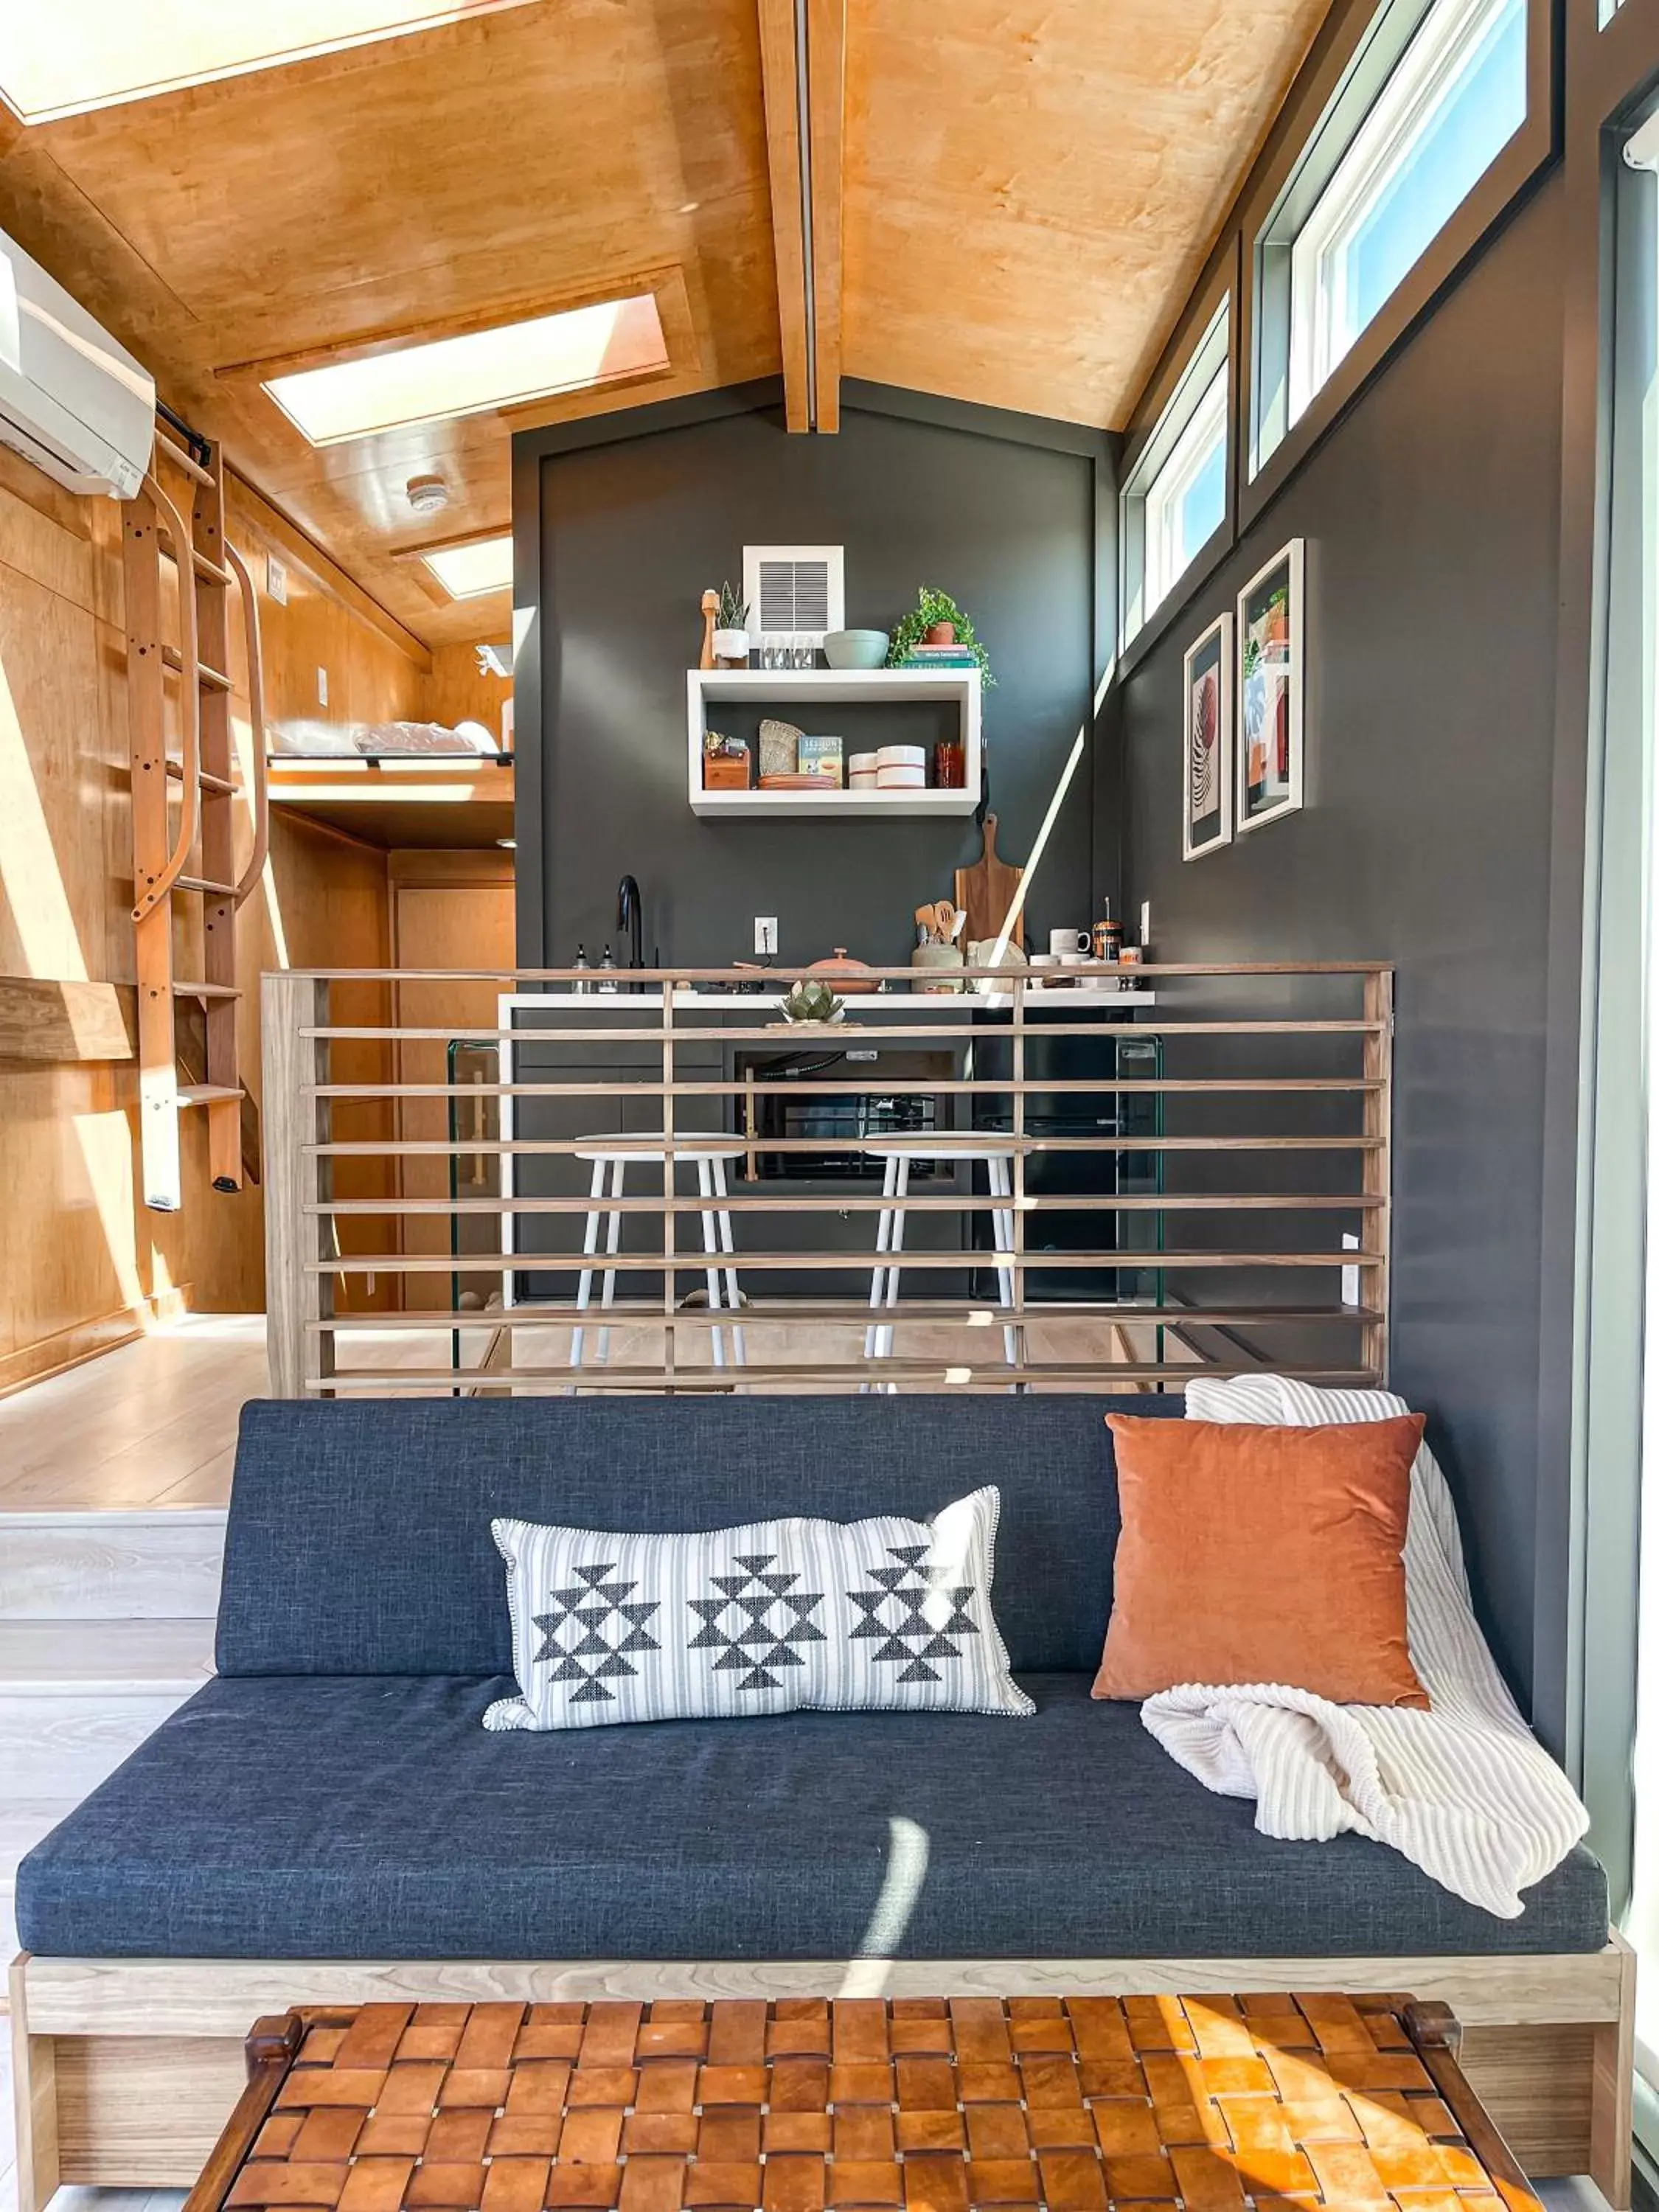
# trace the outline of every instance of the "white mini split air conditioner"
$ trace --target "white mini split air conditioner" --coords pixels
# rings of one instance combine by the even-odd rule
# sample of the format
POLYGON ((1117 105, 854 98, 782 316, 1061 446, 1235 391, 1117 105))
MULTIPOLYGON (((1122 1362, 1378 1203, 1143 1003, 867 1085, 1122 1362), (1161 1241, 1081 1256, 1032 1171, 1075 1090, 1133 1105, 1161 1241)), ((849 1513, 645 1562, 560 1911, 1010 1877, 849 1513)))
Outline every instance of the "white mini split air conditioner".
POLYGON ((154 436, 155 391, 151 376, 27 254, 0 232, 0 442, 12 447, 72 491, 126 499, 137 494, 149 463, 154 436))

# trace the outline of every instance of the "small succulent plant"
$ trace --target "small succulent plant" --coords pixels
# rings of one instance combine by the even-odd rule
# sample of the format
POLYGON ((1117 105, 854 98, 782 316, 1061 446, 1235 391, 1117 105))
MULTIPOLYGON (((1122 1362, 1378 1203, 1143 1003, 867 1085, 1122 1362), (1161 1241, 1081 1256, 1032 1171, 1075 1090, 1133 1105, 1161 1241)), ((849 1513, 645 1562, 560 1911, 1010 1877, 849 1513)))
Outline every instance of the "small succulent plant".
POLYGON ((782 1003, 781 1012, 787 1022, 823 1024, 839 1020, 844 1010, 844 1003, 826 981, 808 979, 795 983, 782 1003))

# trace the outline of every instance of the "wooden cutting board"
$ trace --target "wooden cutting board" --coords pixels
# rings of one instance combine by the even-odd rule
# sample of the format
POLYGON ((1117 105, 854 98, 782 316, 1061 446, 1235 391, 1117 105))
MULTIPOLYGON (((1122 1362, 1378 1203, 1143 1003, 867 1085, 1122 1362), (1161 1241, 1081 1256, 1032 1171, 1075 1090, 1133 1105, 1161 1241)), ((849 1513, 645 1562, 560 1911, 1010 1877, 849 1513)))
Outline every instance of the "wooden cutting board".
POLYGON ((983 825, 983 851, 977 863, 955 871, 955 903, 967 911, 968 920, 958 940, 965 949, 971 941, 993 939, 1000 929, 1018 888, 1021 868, 1002 860, 996 852, 997 815, 988 812, 983 825))

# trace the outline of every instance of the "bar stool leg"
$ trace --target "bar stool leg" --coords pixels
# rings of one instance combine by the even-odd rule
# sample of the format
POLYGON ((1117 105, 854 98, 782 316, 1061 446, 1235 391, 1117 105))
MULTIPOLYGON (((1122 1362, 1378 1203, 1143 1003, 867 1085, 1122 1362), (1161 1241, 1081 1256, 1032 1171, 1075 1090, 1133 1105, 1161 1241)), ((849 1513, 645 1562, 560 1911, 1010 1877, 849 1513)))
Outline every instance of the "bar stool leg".
MULTIPOLYGON (((697 1159, 699 1193, 704 1203, 700 1212, 705 1253, 710 1260, 719 1257, 719 1244, 713 1204, 714 1191, 711 1163, 705 1156, 697 1159)), ((705 1270, 710 1311, 716 1314, 721 1311, 723 1304, 720 1268, 712 1265, 705 1270)), ((711 1331, 714 1365, 723 1370, 726 1364, 724 1331, 716 1324, 711 1331)))
MULTIPOLYGON (((618 1251, 623 1216, 614 1202, 609 1212, 606 1235, 606 1256, 614 1260, 618 1251)), ((608 1313, 614 1306, 617 1270, 610 1267, 604 1273, 600 1307, 608 1313)), ((612 1162, 611 1199, 618 1201, 623 1196, 626 1160, 619 1155, 612 1162)), ((600 1365, 608 1364, 611 1334, 608 1321, 599 1330, 597 1358, 600 1365)))
MULTIPOLYGON (((887 1272, 885 1308, 890 1311, 897 1306, 901 1274, 896 1258, 903 1249, 909 1164, 908 1156, 902 1153, 896 1157, 896 1171, 889 1243, 890 1264, 887 1272)), ((884 1324, 878 1332, 878 1357, 884 1358, 892 1357, 895 1332, 891 1324, 884 1324)), ((890 1383, 885 1386, 890 1395, 896 1392, 897 1385, 890 1383)))
MULTIPOLYGON (((884 1304, 887 1270, 878 1263, 890 1249, 892 1218, 891 1204, 896 1187, 898 1156, 890 1154, 884 1160, 883 1192, 884 1207, 878 1218, 877 1246, 878 1263, 872 1270, 870 1306, 873 1311, 879 1311, 884 1304)), ((866 1328, 865 1359, 875 1358, 878 1331, 874 1322, 866 1328)), ((862 1387, 866 1392, 871 1387, 867 1380, 862 1387)))
MULTIPOLYGON (((728 1257, 734 1256, 735 1246, 730 1211, 724 1203, 728 1195, 725 1160, 718 1156, 711 1162, 714 1194, 721 1202, 716 1216, 720 1249, 728 1257)), ((734 1314, 742 1309, 735 1267, 724 1269, 726 1305, 734 1314)), ((735 1321, 731 1332, 736 1365, 746 1365, 746 1346, 743 1326, 735 1321)))
MULTIPOLYGON (((598 1249, 600 1217, 599 1201, 605 1197, 609 1164, 603 1158, 594 1160, 590 1183, 590 1208, 586 1217, 583 1255, 591 1260, 598 1249)), ((591 1303, 594 1270, 591 1266, 582 1268, 579 1279, 576 1303, 579 1314, 586 1312, 591 1303)), ((585 1332, 580 1324, 573 1328, 568 1364, 579 1370, 582 1364, 585 1332)))
MULTIPOLYGON (((1006 1200, 1012 1196, 1009 1163, 1006 1157, 994 1155, 988 1160, 988 1176, 991 1196, 1006 1200)), ((1013 1210, 1010 1206, 993 1212, 994 1233, 999 1254, 1013 1252, 1013 1210)), ((1018 1365, 1023 1347, 1023 1328, 1010 1322, 1004 1329, 1006 1358, 1011 1366, 1018 1365)), ((1012 1265, 1000 1262, 997 1270, 1000 1301, 1005 1307, 1011 1307, 1014 1300, 1014 1271, 1012 1265)))

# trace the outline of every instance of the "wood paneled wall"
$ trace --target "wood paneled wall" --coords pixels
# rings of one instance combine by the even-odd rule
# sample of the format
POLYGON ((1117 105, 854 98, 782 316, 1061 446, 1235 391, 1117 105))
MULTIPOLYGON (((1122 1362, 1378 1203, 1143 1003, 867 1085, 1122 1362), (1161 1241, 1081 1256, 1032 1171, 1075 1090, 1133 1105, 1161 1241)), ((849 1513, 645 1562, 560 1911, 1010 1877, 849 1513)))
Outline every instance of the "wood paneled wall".
POLYGON ((433 720, 453 726, 466 719, 481 722, 500 743, 501 733, 501 709, 514 690, 511 680, 481 672, 475 646, 470 644, 434 647, 427 711, 433 720))
MULTIPOLYGON (((0 449, 0 983, 6 978, 132 982, 128 749, 119 507, 72 496, 10 453, 0 449)), ((134 1064, 131 1062, 0 1061, 0 1390, 135 1333, 149 1316, 179 1310, 258 1310, 263 1303, 262 1216, 258 1188, 228 1196, 210 1188, 202 1116, 185 1115, 185 1204, 174 1217, 148 1212, 137 1200, 134 1064)), ((428 714, 431 657, 242 483, 231 483, 229 526, 260 586, 268 713, 374 718, 428 714), (287 568, 288 605, 277 605, 264 591, 268 552, 287 568), (318 667, 329 670, 329 708, 316 705, 318 667)), ((243 1073, 258 1092, 257 982, 261 969, 283 964, 382 966, 391 957, 385 854, 306 823, 278 819, 265 882, 238 917, 243 1073)), ((245 673, 238 658, 235 721, 244 777, 251 771, 245 673)), ((386 1164, 358 1162, 351 1194, 378 1194, 386 1164)), ((374 1249, 386 1225, 362 1218, 348 1224, 360 1249, 374 1249)), ((360 1109, 363 1135, 381 1128, 382 1108, 360 1109)), ((385 1019, 377 995, 367 994, 362 1018, 385 1019)), ((346 1294, 365 1303, 363 1280, 353 1278, 346 1294)))

